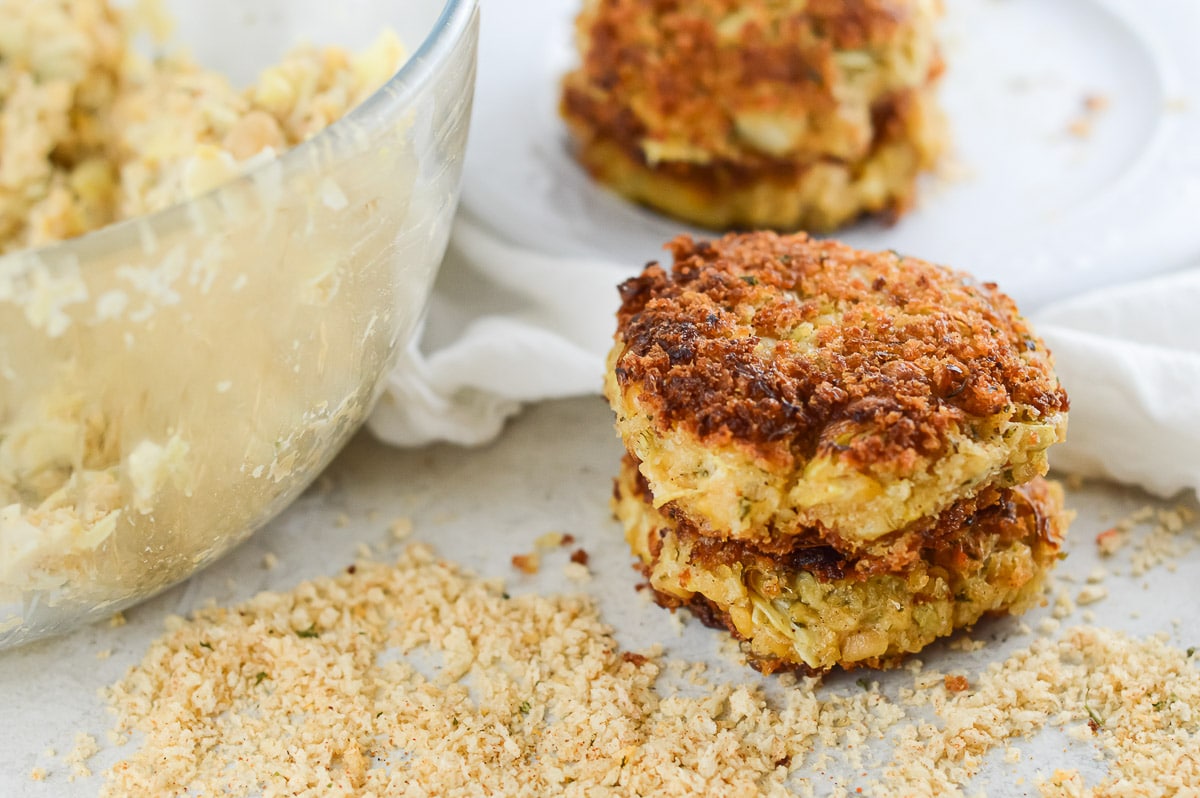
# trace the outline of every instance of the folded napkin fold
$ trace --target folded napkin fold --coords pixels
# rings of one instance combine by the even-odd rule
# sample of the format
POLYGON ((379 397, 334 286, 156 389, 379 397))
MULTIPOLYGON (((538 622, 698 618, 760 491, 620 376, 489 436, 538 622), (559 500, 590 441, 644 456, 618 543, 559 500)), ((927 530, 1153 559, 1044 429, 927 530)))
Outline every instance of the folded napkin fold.
MULTIPOLYGON (((492 439, 524 403, 599 392, 619 301, 615 286, 633 271, 599 260, 558 257, 526 250, 499 239, 466 216, 460 216, 437 284, 422 340, 410 348, 389 378, 385 393, 369 422, 372 432, 389 443, 412 446, 440 440, 474 446, 492 439)), ((1031 318, 1056 357, 1057 370, 1071 398, 1069 440, 1052 451, 1052 466, 1059 471, 1135 484, 1164 497, 1186 488, 1200 489, 1200 326, 1190 319, 1200 305, 1200 268, 1083 294, 1036 309, 1031 318)))

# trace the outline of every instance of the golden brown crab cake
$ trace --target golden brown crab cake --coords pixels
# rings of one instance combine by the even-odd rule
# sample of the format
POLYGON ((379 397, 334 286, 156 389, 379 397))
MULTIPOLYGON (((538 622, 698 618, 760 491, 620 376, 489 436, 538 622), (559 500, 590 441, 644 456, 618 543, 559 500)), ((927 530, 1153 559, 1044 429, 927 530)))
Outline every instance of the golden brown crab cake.
POLYGON ((1039 477, 1019 487, 1001 491, 1000 498, 945 534, 899 571, 859 574, 852 563, 831 547, 798 545, 789 552, 767 553, 745 542, 702 537, 691 524, 677 522, 658 511, 632 459, 626 457, 616 484, 614 508, 659 604, 668 607, 686 606, 710 626, 726 629, 739 639, 753 666, 766 672, 790 668, 817 675, 836 667, 886 667, 989 614, 1022 612, 1039 602, 1045 575, 1055 563, 1070 515, 1062 509, 1062 488, 1039 477))
POLYGON ((958 502, 1029 480, 1046 472, 1046 449, 1064 437, 1069 402, 1053 371, 1051 356, 1006 295, 961 273, 898 254, 858 251, 836 242, 761 232, 697 242, 683 235, 667 245, 676 259, 670 272, 655 264, 622 285, 622 303, 605 385, 620 436, 650 484, 656 503, 708 535, 756 541, 766 547, 792 536, 816 537, 846 554, 878 556, 895 545, 895 534, 917 529, 958 502))
POLYGON ((715 228, 831 229, 866 213, 900 214, 912 204, 917 174, 931 167, 944 146, 945 126, 934 95, 943 66, 935 39, 935 24, 941 12, 939 0, 786 0, 782 2, 706 0, 685 3, 626 0, 586 0, 576 26, 580 65, 563 80, 561 111, 575 142, 578 158, 594 177, 627 197, 689 221, 715 228))

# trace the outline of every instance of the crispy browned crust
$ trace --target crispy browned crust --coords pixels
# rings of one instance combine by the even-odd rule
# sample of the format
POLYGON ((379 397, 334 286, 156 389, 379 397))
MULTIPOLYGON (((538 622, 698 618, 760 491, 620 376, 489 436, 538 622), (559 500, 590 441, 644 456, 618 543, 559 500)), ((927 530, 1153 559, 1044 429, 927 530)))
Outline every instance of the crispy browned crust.
MULTIPOLYGON (((985 538, 1005 543, 1027 536, 1030 525, 1016 523, 1021 516, 1032 520, 1043 539, 1057 547, 1060 542, 1037 509, 1047 504, 1045 480, 1039 478, 1013 489, 990 489, 970 499, 961 500, 934 518, 925 518, 851 555, 828 543, 838 541, 819 529, 795 535, 751 541, 732 539, 696 523, 670 503, 657 509, 672 522, 676 537, 690 544, 693 562, 707 570, 738 562, 764 572, 807 571, 822 581, 900 572, 919 560, 956 568, 969 561, 980 559, 985 538)), ((624 455, 622 469, 634 485, 636 496, 648 506, 654 506, 653 494, 632 455, 624 455)), ((614 484, 614 495, 619 495, 620 487, 614 484)))
POLYGON ((858 251, 837 242, 760 232, 726 236, 710 243, 680 236, 667 245, 676 258, 670 273, 655 263, 621 286, 622 305, 618 314, 616 380, 620 391, 637 390, 639 403, 658 431, 684 430, 704 446, 737 445, 776 470, 793 469, 821 453, 860 468, 884 466, 901 474, 919 458, 937 457, 946 447, 948 434, 967 419, 993 416, 1015 402, 1045 416, 1067 411, 1069 404, 1044 345, 1018 313, 1014 303, 991 283, 978 284, 965 274, 894 253, 858 251), (840 323, 817 328, 815 346, 798 346, 787 337, 803 323, 817 321, 833 305, 843 311, 840 323), (777 339, 769 358, 756 352, 762 338, 777 339), (838 435, 851 426, 870 430, 844 443, 838 435), (738 317, 747 307, 754 310, 749 320, 738 317))
POLYGON ((579 158, 593 175, 634 199, 707 226, 830 229, 865 213, 899 214, 912 204, 917 173, 931 166, 942 146, 942 127, 931 96, 944 65, 935 47, 925 45, 931 38, 932 21, 915 0, 821 0, 817 2, 766 3, 701 0, 689 3, 588 0, 576 23, 581 65, 563 79, 561 110, 576 141, 579 158), (816 163, 843 166, 849 183, 885 147, 905 153, 888 155, 887 191, 826 187, 820 178, 807 187, 804 177, 816 163), (751 117, 779 119, 798 124, 790 145, 766 151, 738 123, 751 117), (864 58, 869 79, 851 78, 838 60, 846 56, 864 58), (928 99, 918 121, 908 122, 917 92, 928 99), (675 155, 647 155, 646 143, 666 145, 675 155), (805 195, 800 207, 788 208, 787 193, 805 195), (829 197, 818 186, 847 196, 829 197), (774 191, 779 202, 760 202, 774 191), (746 194, 732 202, 730 193, 746 194))
MULTIPOLYGON (((593 0, 587 3, 576 24, 583 63, 563 81, 567 94, 613 100, 607 109, 591 102, 585 119, 620 138, 679 137, 725 160, 754 159, 756 154, 735 143, 730 107, 752 107, 763 110, 802 108, 816 114, 834 114, 839 109, 837 52, 881 48, 899 41, 912 23, 914 3, 907 0, 845 0, 797 3, 791 8, 773 8, 759 3, 765 19, 743 25, 735 36, 722 36, 718 20, 757 4, 724 0, 693 0, 687 3, 629 0, 593 0)), ((933 58, 922 83, 936 78, 944 68, 939 58, 933 58)))

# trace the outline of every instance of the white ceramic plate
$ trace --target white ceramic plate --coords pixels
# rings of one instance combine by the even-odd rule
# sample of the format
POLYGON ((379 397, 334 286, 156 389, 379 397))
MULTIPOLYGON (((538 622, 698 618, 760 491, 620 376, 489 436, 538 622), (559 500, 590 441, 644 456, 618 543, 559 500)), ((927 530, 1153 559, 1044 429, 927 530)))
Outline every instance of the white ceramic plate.
MULTIPOLYGON (((840 232, 839 237, 858 246, 898 251, 953 265, 999 283, 1027 307, 1084 289, 1174 269, 1200 258, 1200 3, 1181 0, 949 0, 942 34, 948 66, 941 97, 951 119, 956 161, 966 175, 954 180, 932 178, 923 183, 919 207, 892 227, 867 222, 840 232), (1089 136, 1071 134, 1071 122, 1085 117, 1084 99, 1103 95, 1109 107, 1093 115, 1089 136)), ((660 255, 662 243, 688 227, 629 203, 593 183, 569 155, 565 131, 556 113, 558 78, 572 63, 574 0, 489 0, 485 8, 476 106, 467 158, 463 203, 474 215, 514 242, 549 254, 603 256, 630 272, 660 255)))

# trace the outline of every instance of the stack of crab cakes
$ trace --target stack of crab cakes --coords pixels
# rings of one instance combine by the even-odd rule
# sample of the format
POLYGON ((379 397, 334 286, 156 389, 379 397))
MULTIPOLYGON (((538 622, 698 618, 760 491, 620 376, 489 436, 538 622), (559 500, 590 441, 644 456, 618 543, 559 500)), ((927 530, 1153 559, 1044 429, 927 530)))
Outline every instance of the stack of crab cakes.
POLYGON ((836 242, 759 231, 706 242, 680 236, 668 245, 675 262, 669 271, 654 263, 623 285, 615 344, 609 358, 605 389, 627 451, 616 483, 614 509, 661 605, 688 607, 704 621, 734 633, 756 667, 821 673, 835 666, 885 666, 990 613, 1019 613, 1039 601, 1044 577, 1056 561, 1068 521, 1059 486, 1042 478, 1047 469, 1046 450, 1065 436, 1068 402, 1044 345, 997 286, 911 257, 855 250, 836 242))
POLYGON ((934 33, 941 10, 940 0, 697 0, 688 3, 635 0, 585 0, 576 27, 580 64, 563 78, 561 109, 580 161, 596 179, 632 200, 709 228, 832 229, 867 213, 896 217, 913 204, 917 174, 932 167, 945 144, 945 125, 935 97, 943 65, 934 33))

